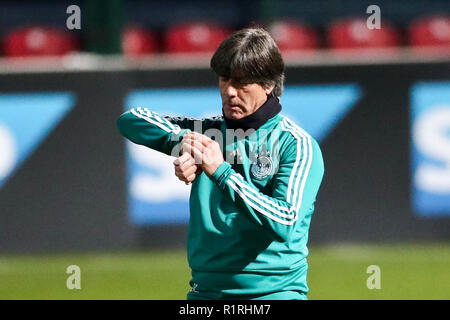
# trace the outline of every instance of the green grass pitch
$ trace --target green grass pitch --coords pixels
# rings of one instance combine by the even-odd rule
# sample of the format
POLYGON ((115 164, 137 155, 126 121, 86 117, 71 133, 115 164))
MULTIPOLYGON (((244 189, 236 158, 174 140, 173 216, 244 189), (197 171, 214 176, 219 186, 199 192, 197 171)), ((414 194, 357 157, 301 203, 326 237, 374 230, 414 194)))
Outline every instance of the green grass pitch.
MULTIPOLYGON (((123 253, 103 253, 36 255, 19 256, 15 255, 0 255, 0 299, 182 299, 186 296, 190 274, 186 259, 185 250, 179 249, 123 253), (78 265, 81 270, 81 290, 69 290, 66 286, 67 275, 66 268, 70 265, 78 265)), ((322 299, 450 299, 450 244, 397 245, 356 245, 312 246, 310 250, 308 283, 310 287, 309 300, 322 299), (380 266, 381 274, 380 281, 381 289, 367 289, 366 282, 368 277, 367 268, 370 264, 380 266)))

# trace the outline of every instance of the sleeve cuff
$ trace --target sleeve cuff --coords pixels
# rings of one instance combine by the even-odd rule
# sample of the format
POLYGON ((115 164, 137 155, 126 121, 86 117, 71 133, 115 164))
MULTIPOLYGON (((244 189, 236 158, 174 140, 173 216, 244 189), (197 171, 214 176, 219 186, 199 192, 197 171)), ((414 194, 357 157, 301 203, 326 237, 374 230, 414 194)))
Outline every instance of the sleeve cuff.
POLYGON ((174 141, 181 142, 182 139, 184 135, 192 131, 189 129, 182 129, 181 131, 176 134, 174 133, 172 133, 172 135, 171 139, 174 141))
POLYGON ((211 177, 212 181, 218 186, 222 189, 225 189, 227 180, 232 173, 233 170, 230 164, 225 161, 216 169, 216 170, 211 177))

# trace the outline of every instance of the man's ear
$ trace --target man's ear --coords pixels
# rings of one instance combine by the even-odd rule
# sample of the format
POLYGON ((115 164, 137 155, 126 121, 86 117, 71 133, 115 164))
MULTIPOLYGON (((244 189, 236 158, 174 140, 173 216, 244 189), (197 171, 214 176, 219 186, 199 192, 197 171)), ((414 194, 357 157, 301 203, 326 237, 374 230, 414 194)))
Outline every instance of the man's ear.
POLYGON ((273 85, 271 86, 263 88, 265 89, 265 91, 266 95, 270 95, 274 89, 275 86, 273 85))

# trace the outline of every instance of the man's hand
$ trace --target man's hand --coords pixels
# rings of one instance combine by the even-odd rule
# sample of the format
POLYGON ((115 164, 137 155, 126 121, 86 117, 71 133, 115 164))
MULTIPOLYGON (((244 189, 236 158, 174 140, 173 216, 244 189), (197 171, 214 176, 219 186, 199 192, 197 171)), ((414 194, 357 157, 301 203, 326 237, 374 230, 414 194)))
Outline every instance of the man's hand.
POLYGON ((202 170, 210 177, 224 161, 223 155, 219 144, 215 141, 206 136, 199 133, 193 132, 189 132, 183 136, 182 145, 182 150, 194 157, 196 164, 200 165, 202 170))
POLYGON ((175 167, 175 175, 182 181, 187 185, 188 185, 197 178, 196 177, 202 173, 201 165, 195 164, 194 158, 190 154, 185 152, 179 158, 175 159, 173 163, 175 167))

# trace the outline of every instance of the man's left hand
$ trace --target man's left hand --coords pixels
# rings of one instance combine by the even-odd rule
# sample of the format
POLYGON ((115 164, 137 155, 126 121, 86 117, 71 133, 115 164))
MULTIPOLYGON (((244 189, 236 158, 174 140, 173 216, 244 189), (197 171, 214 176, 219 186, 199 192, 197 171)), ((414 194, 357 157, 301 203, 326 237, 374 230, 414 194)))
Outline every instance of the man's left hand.
POLYGON ((203 171, 210 177, 224 161, 224 158, 219 143, 206 136, 196 132, 189 132, 183 136, 181 149, 184 151, 189 153, 195 158, 195 163, 200 165, 203 171))

